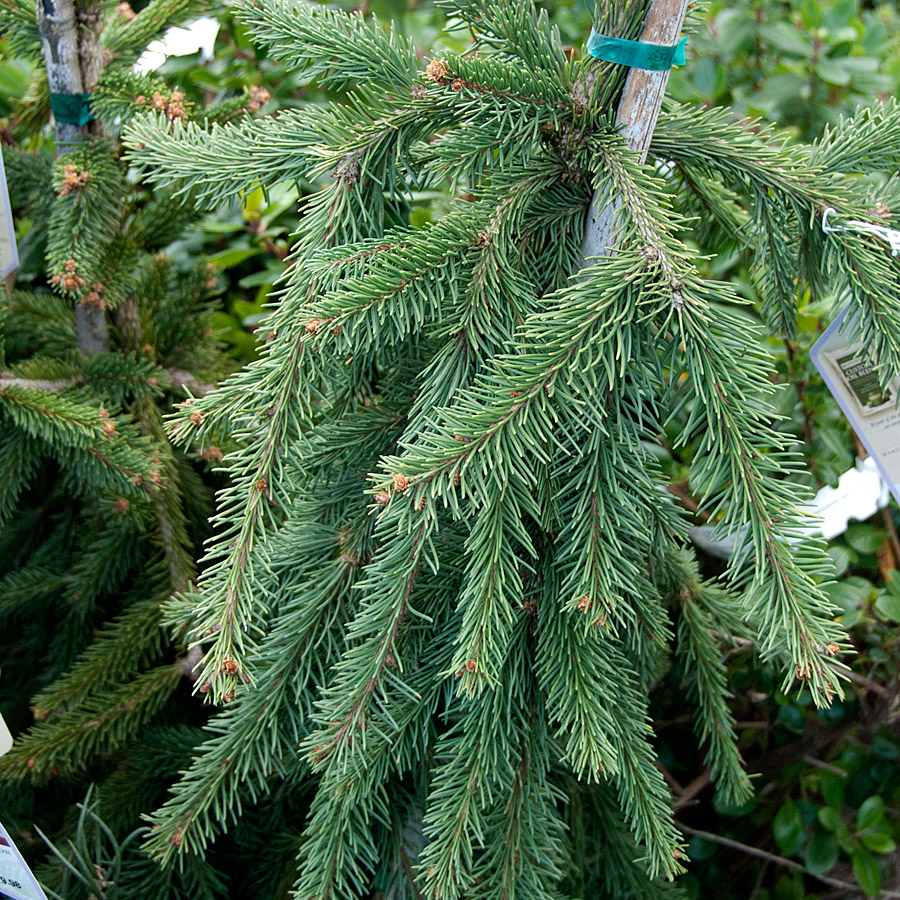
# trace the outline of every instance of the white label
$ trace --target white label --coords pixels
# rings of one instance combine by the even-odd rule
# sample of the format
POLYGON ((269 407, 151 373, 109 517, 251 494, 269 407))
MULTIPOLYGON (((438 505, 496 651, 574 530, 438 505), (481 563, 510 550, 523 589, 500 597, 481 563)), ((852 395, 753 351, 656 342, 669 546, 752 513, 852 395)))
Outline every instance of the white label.
POLYGON ((857 341, 848 340, 853 327, 840 328, 848 317, 849 307, 843 311, 811 349, 811 358, 862 443, 874 461, 895 498, 900 502, 900 407, 897 402, 900 391, 900 380, 896 380, 883 392, 879 386, 876 362, 871 353, 857 341))
POLYGON ((7 897, 11 900, 47 900, 46 896, 4 827, 0 823, 0 897, 7 897))
POLYGON ((0 756, 4 755, 11 749, 13 741, 11 733, 1 714, 0 717, 0 756))
POLYGON ((0 281, 5 280, 19 268, 19 261, 10 202, 1 153, 0 153, 0 281))

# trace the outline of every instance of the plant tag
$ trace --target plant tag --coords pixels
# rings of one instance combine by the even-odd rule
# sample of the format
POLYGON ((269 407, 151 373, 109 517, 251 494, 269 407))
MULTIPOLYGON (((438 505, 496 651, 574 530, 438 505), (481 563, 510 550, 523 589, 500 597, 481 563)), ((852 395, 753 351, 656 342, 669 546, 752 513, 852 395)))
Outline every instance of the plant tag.
POLYGON ((6 287, 7 293, 11 293, 19 263, 11 206, 2 158, 0 153, 0 275, 6 287))
POLYGON ((46 896, 4 827, 0 823, 0 897, 10 898, 10 900, 47 900, 46 896))
POLYGON ((811 358, 860 440, 872 458, 895 498, 900 502, 900 406, 897 401, 900 390, 900 380, 896 380, 883 392, 879 386, 877 363, 872 353, 858 341, 849 340, 848 334, 852 329, 841 327, 848 321, 849 307, 837 317, 811 349, 811 358))
POLYGON ((0 758, 11 749, 13 741, 11 733, 1 714, 0 717, 0 758))

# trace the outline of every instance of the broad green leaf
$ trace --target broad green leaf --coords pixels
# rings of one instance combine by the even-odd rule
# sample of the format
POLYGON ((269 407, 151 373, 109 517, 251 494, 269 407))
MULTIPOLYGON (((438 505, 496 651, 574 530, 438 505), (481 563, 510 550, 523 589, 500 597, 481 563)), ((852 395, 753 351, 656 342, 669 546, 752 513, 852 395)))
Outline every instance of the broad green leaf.
POLYGON ((900 622, 900 598, 892 592, 885 591, 880 593, 874 604, 875 610, 882 619, 896 622, 900 622))
POLYGON ((871 796, 862 803, 858 810, 856 820, 856 830, 859 832, 872 827, 882 818, 884 811, 884 804, 882 799, 877 796, 871 796))
POLYGON ((818 812, 818 820, 828 830, 834 832, 840 828, 843 823, 838 810, 829 806, 821 808, 818 812))
POLYGON ((880 870, 876 859, 865 850, 860 848, 852 855, 852 864, 854 875, 861 889, 870 897, 877 897, 881 889, 882 880, 880 870))
MULTIPOLYGON (((820 788, 822 795, 829 807, 832 807, 839 810, 843 807, 845 801, 844 794, 844 788, 846 779, 839 776, 825 773, 822 777, 820 783, 820 788)), ((822 809, 819 813, 821 822, 822 809)))
POLYGON ((859 839, 866 848, 874 852, 885 854, 893 852, 896 848, 896 843, 889 835, 876 832, 868 832, 863 834, 859 835, 859 839))
POLYGON ((846 542, 859 553, 868 554, 875 553, 883 544, 885 537, 883 532, 875 526, 862 524, 849 525, 846 535, 846 542))
POLYGON ((215 265, 220 269, 226 269, 239 264, 251 257, 257 255, 260 251, 256 249, 233 249, 214 254, 208 257, 208 262, 215 265))
POLYGON ((789 800, 783 804, 774 817, 772 828, 774 839, 783 853, 789 857, 799 852, 806 840, 806 834, 799 809, 794 801, 789 800))
POLYGON ((839 847, 833 835, 827 831, 817 828, 805 851, 805 860, 807 869, 813 874, 824 874, 831 870, 837 861, 839 854, 839 847))

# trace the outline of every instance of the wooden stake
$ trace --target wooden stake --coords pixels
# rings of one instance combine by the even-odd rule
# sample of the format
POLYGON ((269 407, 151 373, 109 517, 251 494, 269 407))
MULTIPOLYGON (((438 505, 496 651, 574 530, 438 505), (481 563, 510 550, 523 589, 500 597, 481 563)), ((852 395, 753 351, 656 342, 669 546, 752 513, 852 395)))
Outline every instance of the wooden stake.
MULTIPOLYGON (((645 162, 669 77, 669 71, 653 71, 633 68, 629 71, 617 112, 616 122, 629 148, 637 153, 641 162, 645 162)), ((621 203, 617 200, 605 206, 606 191, 600 188, 593 196, 581 248, 584 265, 592 258, 608 255, 616 246, 616 219, 621 203)), ((688 7, 688 0, 653 0, 646 17, 640 40, 644 42, 670 46, 678 42, 688 7)))
MULTIPOLYGON (((37 0, 37 18, 50 92, 61 94, 81 94, 93 89, 102 67, 98 35, 100 20, 96 11, 86 11, 85 22, 79 22, 73 0, 37 0)), ((78 347, 83 354, 90 355, 109 351, 108 328, 104 314, 98 309, 79 306, 76 301, 74 309, 78 347)), ((87 127, 55 121, 54 126, 57 154, 69 152, 87 134, 87 127)))

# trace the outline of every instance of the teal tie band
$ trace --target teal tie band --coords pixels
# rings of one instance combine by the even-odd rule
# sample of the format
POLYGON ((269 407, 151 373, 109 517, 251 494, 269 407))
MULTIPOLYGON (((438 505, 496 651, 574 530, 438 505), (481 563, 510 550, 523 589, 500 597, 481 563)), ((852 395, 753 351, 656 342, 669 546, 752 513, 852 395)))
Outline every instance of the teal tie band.
POLYGON ((629 67, 655 71, 665 71, 676 65, 684 65, 686 61, 685 52, 687 36, 673 46, 665 46, 634 41, 600 35, 593 30, 587 42, 588 53, 595 58, 624 65, 629 67))
POLYGON ((93 117, 90 107, 91 99, 91 94, 70 94, 50 93, 50 100, 51 109, 57 122, 81 126, 90 121, 93 117))

